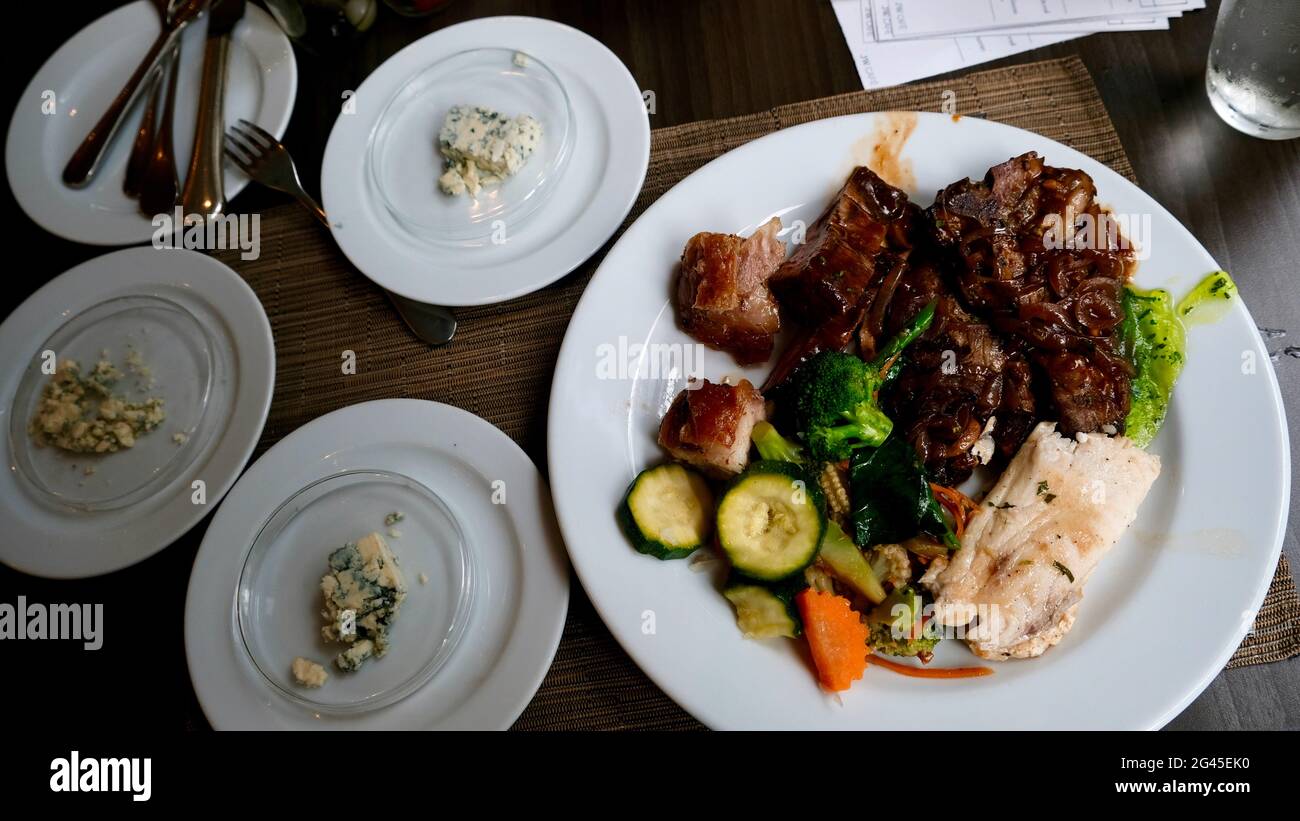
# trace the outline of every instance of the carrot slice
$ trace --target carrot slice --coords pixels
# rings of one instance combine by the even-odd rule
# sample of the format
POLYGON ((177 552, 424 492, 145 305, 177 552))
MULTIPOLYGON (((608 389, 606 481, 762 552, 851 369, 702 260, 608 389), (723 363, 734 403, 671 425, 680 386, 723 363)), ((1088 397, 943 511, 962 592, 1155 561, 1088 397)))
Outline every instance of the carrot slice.
POLYGON ((809 588, 800 592, 796 599, 819 680, 825 689, 835 692, 849 689, 853 681, 862 678, 866 665, 868 629, 851 607, 848 599, 834 594, 809 588))
POLYGON ((980 677, 994 674, 994 670, 986 667, 932 668, 916 667, 900 664, 873 654, 866 662, 870 665, 875 665, 909 677, 944 679, 980 677))

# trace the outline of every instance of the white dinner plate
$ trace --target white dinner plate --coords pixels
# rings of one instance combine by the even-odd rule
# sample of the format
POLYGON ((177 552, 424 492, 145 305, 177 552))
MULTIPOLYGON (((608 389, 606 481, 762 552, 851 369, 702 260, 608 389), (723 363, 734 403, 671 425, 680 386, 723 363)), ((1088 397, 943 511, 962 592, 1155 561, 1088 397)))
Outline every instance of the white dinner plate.
MULTIPOLYGON (((96 20, 67 41, 45 62, 27 86, 12 117, 6 143, 5 161, 9 184, 22 210, 45 230, 70 240, 95 245, 127 245, 149 241, 155 231, 150 219, 140 212, 137 201, 121 191, 125 168, 144 107, 142 102, 127 116, 89 186, 79 190, 64 185, 60 177, 66 163, 139 63, 160 30, 158 15, 151 1, 136 0, 96 20)), ((224 109, 227 123, 243 117, 281 137, 293 110, 297 84, 297 68, 290 42, 266 11, 251 3, 232 33, 224 109)), ((183 36, 174 128, 177 166, 183 178, 190 159, 207 25, 206 17, 189 26, 183 36)), ((233 199, 250 181, 227 162, 224 181, 227 199, 233 199)))
MULTIPOLYGON (((276 444, 245 473, 212 520, 195 561, 186 601, 185 640, 191 678, 206 717, 217 729, 507 729, 534 695, 554 656, 567 611, 568 571, 546 486, 531 460, 508 437, 485 421, 459 408, 421 400, 391 399, 353 405, 315 419, 276 444), (397 703, 350 715, 309 710, 271 688, 253 665, 240 639, 236 596, 241 570, 259 532, 281 504, 310 483, 348 471, 380 471, 407 477, 436 494, 456 518, 473 555, 474 595, 467 622, 455 648, 433 678, 397 703)), ((409 631, 421 627, 413 619, 421 612, 416 598, 431 591, 412 578, 421 567, 404 567, 410 592, 395 626, 391 651, 351 676, 381 675, 383 666, 419 638, 409 631)), ((415 555, 420 529, 411 521, 410 530, 389 541, 396 555, 415 555)), ((286 614, 287 622, 302 624, 304 646, 313 646, 316 601, 309 612, 286 614)), ((349 681, 331 663, 326 685, 365 687, 364 680, 349 681)), ((377 528, 369 509, 354 526, 363 532, 377 528)), ((322 572, 333 544, 321 544, 319 566, 322 572)))
MULTIPOLYGON (((532 292, 562 277, 590 257, 614 232, 630 210, 645 178, 649 155, 649 121, 639 88, 624 65, 609 49, 583 32, 553 21, 524 17, 496 17, 470 21, 441 29, 404 48, 368 76, 337 120, 326 147, 322 172, 323 206, 332 219, 334 236, 343 252, 364 274, 388 290, 417 301, 452 306, 491 304, 532 292), (572 154, 543 205, 519 224, 503 219, 496 236, 472 241, 436 242, 396 220, 385 205, 372 180, 368 151, 379 120, 395 93, 438 62, 456 53, 483 48, 514 49, 537 57, 555 74, 566 92, 573 116, 572 154)), ((436 190, 436 141, 428 139, 426 156, 411 156, 412 173, 425 175, 428 191, 436 190)), ((465 104, 477 104, 474 88, 459 90, 465 104)), ((436 134, 439 123, 430 123, 429 134, 436 134)))
MULTIPOLYGON (((558 518, 576 571, 606 624, 631 656, 663 690, 701 721, 715 728, 869 729, 1054 728, 1156 728, 1173 718, 1219 673, 1251 625, 1278 562, 1289 494, 1289 452, 1280 395, 1262 340, 1240 299, 1218 323, 1189 329, 1188 359, 1163 429, 1151 447, 1164 465, 1133 526, 1090 579, 1077 622, 1061 644, 1036 660, 996 663, 994 676, 960 680, 915 680, 872 667, 839 701, 821 692, 795 641, 745 641, 711 574, 691 572, 684 562, 660 562, 635 552, 616 527, 614 512, 631 478, 642 468, 666 459, 654 441, 661 415, 683 384, 681 373, 665 373, 659 347, 637 356, 636 343, 690 345, 668 300, 674 269, 686 240, 699 230, 748 233, 774 215, 811 224, 889 121, 877 113, 824 120, 780 131, 732 151, 687 177, 648 209, 610 251, 581 298, 561 349, 549 405, 549 465, 558 518)), ((926 207, 942 187, 1033 149, 1053 165, 1082 169, 1094 177, 1101 201, 1120 214, 1150 215, 1149 258, 1141 263, 1135 282, 1181 295, 1218 266, 1198 241, 1161 206, 1125 179, 1082 153, 1033 133, 981 119, 922 114, 901 155, 915 173, 907 194, 926 207)), ((724 353, 703 356, 704 377, 744 374, 759 385, 768 367, 740 369, 724 353)), ((940 644, 934 665, 952 667, 979 661, 958 640, 940 644)))
MULTIPOLYGON (((0 347, 19 364, 0 373, 0 455, 6 468, 0 478, 0 561, 25 573, 56 578, 79 578, 111 572, 143 560, 169 545, 212 510, 242 471, 262 432, 274 387, 275 357, 270 324, 256 295, 234 271, 214 259, 194 251, 143 248, 124 249, 92 259, 55 278, 29 297, 0 326, 0 347), (140 438, 135 447, 93 461, 66 456, 67 468, 88 493, 110 489, 120 465, 139 467, 135 459, 172 448, 184 462, 180 473, 161 473, 145 497, 101 510, 70 509, 47 496, 26 479, 16 457, 28 443, 9 434, 15 396, 25 374, 40 367, 47 340, 91 308, 124 297, 146 298, 174 306, 178 321, 164 319, 160 324, 123 322, 93 335, 91 346, 109 348, 118 367, 130 344, 144 352, 146 366, 156 368, 172 362, 170 370, 153 374, 156 382, 147 392, 162 395, 169 417, 158 429, 140 438), (169 342, 161 349, 137 331, 167 331, 169 326, 203 358, 210 385, 195 391, 189 382, 199 379, 169 342), (177 428, 184 394, 207 395, 207 408, 197 429, 177 428), (96 464, 94 474, 82 474, 88 464, 96 464), (178 432, 186 441, 171 441, 178 432)), ((52 352, 56 357, 74 357, 85 366, 94 353, 83 339, 71 341, 82 350, 52 352)), ((41 459, 55 458, 43 447, 41 459)))

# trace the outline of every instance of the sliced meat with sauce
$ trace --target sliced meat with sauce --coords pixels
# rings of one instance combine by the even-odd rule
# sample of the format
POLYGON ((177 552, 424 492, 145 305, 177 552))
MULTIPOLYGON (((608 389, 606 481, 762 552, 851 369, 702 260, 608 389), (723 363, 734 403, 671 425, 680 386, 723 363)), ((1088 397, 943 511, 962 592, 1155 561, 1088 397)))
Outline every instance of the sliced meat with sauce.
POLYGON ((778 307, 767 281, 785 258, 786 247, 777 237, 781 227, 780 219, 773 218, 747 238, 729 234, 703 232, 695 235, 687 243, 682 255, 676 290, 676 305, 682 328, 700 342, 731 353, 741 365, 766 361, 771 354, 774 335, 781 329, 778 307))
POLYGON ((977 655, 992 660, 1036 657, 1060 641, 1072 626, 1089 576, 1131 523, 1160 470, 1159 458, 1143 451, 1126 438, 1081 433, 1070 439, 1055 432, 1055 422, 1039 423, 966 526, 961 545, 946 563, 934 566, 921 581, 935 594, 935 616, 942 625, 969 626, 965 640, 977 655))
POLYGON ((766 417, 764 399, 748 380, 741 380, 737 385, 717 384, 705 380, 678 393, 661 423, 658 442, 676 459, 696 467, 713 478, 728 478, 743 471, 748 463, 752 428, 766 417))
MULTIPOLYGON (((808 230, 807 237, 775 272, 770 283, 786 315, 801 327, 766 381, 765 389, 778 385, 800 364, 822 350, 844 350, 867 319, 880 317, 874 309, 883 286, 901 274, 921 223, 921 210, 909 202, 904 192, 888 184, 866 166, 856 167, 831 203, 808 230)), ((874 347, 875 335, 870 333, 862 343, 874 347)))
POLYGON ((1122 430, 1129 407, 1130 368, 1120 355, 1121 292, 1136 263, 1135 255, 1117 229, 1118 224, 1096 200, 1096 187, 1089 175, 1080 170, 1048 166, 1036 153, 1030 152, 990 168, 983 181, 961 180, 940 191, 928 214, 934 239, 949 252, 957 270, 957 285, 969 310, 1004 336, 1022 342, 1036 370, 1043 374, 1051 406, 1042 415, 1058 419, 1065 433, 1122 430))
POLYGON ((989 462, 996 452, 1009 459, 1019 447, 1035 421, 1035 402, 1029 365, 1021 349, 998 338, 988 325, 965 310, 932 256, 919 248, 893 293, 884 330, 890 335, 896 334, 932 301, 936 304, 935 317, 929 329, 906 351, 898 377, 881 393, 882 407, 895 422, 897 430, 914 446, 935 481, 953 487, 969 477, 976 464, 989 462), (990 444, 978 449, 974 446, 987 432, 990 444))

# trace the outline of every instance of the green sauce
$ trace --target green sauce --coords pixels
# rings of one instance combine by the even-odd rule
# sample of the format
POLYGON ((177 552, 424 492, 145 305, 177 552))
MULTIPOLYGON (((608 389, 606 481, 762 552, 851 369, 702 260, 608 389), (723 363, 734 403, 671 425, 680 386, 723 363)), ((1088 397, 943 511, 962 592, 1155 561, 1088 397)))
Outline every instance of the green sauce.
POLYGON ((1163 289, 1143 290, 1126 285, 1122 301, 1125 316, 1121 329, 1123 352, 1135 369, 1131 387, 1131 407, 1125 422, 1126 434, 1140 447, 1146 447, 1154 438, 1163 423, 1173 389, 1185 362, 1186 350, 1186 326, 1217 320, 1224 314, 1237 289, 1227 272, 1219 271, 1206 276, 1176 307, 1169 292, 1163 289))
POLYGON ((1177 314, 1186 326, 1216 321, 1224 315, 1237 291, 1237 287, 1227 272, 1218 271, 1204 278, 1177 306, 1177 314))

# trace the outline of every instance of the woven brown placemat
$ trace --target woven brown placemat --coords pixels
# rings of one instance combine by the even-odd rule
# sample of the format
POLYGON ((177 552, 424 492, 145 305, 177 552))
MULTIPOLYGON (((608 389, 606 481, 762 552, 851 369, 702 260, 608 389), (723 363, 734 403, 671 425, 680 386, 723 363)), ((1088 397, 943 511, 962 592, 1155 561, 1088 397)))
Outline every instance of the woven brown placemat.
MULTIPOLYGON (((549 386, 559 346, 573 308, 603 252, 563 280, 539 292, 503 304, 457 311, 461 328, 452 344, 433 350, 416 340, 399 320, 381 291, 352 268, 325 233, 301 209, 285 206, 262 215, 262 256, 245 262, 232 252, 219 256, 248 280, 267 310, 275 336, 277 359, 275 395, 259 453, 294 429, 320 415, 357 402, 389 397, 414 397, 451 403, 485 418, 513 437, 545 471, 545 418, 549 386), (344 375, 340 366, 345 350, 356 354, 356 375, 344 375)), ((1088 154, 1134 181, 1133 173, 1089 74, 1077 57, 975 73, 962 78, 845 95, 786 106, 747 116, 654 130, 647 179, 627 223, 682 178, 724 152, 781 128, 825 117, 876 110, 938 110, 954 91, 957 113, 997 120, 1038 132, 1088 154)), ((693 729, 701 726, 657 689, 616 644, 575 580, 568 618, 555 661, 539 691, 516 724, 516 729, 693 729)), ((1232 658, 1229 668, 1289 658, 1300 651, 1300 602, 1284 556, 1251 634, 1232 658)))

